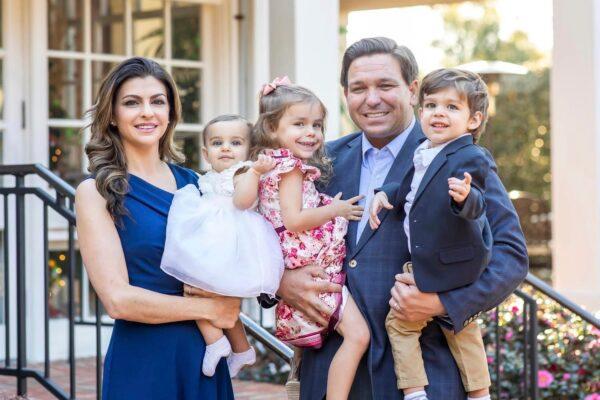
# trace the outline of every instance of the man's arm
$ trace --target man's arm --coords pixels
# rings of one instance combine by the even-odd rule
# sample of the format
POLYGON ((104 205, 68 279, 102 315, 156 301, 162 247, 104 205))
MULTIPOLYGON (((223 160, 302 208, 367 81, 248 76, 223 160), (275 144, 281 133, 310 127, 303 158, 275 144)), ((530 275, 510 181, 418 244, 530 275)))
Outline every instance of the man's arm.
POLYGON ((492 257, 487 267, 477 281, 464 287, 445 292, 439 293, 439 297, 446 310, 456 332, 458 332, 481 313, 498 305, 509 295, 513 292, 524 279, 528 270, 528 259, 525 241, 516 212, 494 168, 488 175, 486 182, 485 198, 486 206, 486 215, 492 232, 493 240, 492 257))
POLYGON ((453 329, 457 333, 482 312, 495 307, 514 291, 527 275, 528 267, 528 259, 525 241, 516 212, 494 168, 488 174, 486 181, 485 201, 486 205, 486 215, 492 231, 493 239, 492 257, 487 267, 477 281, 467 286, 438 294, 421 292, 415 285, 412 275, 404 274, 397 275, 397 280, 391 290, 390 305, 396 317, 404 320, 415 321, 446 314, 442 321, 448 329, 453 329))

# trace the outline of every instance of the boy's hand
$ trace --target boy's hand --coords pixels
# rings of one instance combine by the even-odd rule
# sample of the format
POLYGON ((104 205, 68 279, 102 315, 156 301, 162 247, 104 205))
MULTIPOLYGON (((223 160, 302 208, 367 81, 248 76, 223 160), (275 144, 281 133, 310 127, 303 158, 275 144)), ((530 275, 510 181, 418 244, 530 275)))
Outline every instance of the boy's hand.
POLYGON ((271 157, 263 154, 259 154, 257 160, 253 164, 251 168, 259 175, 261 175, 268 172, 274 168, 276 164, 275 160, 271 157))
POLYGON ((465 178, 462 180, 452 177, 448 179, 449 191, 450 195, 457 204, 462 205, 467 197, 470 191, 472 178, 468 171, 463 174, 465 178))
POLYGON ((360 221, 363 211, 363 207, 355 204, 359 201, 365 196, 359 195, 354 197, 347 200, 341 200, 342 193, 340 191, 333 199, 331 204, 335 212, 335 216, 339 216, 344 218, 348 220, 360 221))
POLYGON ((393 205, 389 204, 388 198, 385 192, 381 191, 381 192, 376 193, 371 204, 370 209, 370 214, 369 223, 372 230, 376 230, 379 226, 381 222, 378 217, 378 213, 384 208, 389 210, 393 209, 393 205))

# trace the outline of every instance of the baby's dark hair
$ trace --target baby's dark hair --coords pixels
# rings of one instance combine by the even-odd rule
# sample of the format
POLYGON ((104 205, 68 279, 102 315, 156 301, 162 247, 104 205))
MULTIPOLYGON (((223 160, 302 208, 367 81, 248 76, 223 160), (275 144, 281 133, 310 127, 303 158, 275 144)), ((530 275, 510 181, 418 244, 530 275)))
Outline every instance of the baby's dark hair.
MULTIPOLYGON (((275 149, 280 147, 277 141, 270 133, 277 130, 281 119, 289 108, 297 104, 306 103, 318 105, 321 108, 323 116, 323 133, 325 130, 325 121, 327 114, 327 109, 320 99, 310 90, 304 87, 296 85, 280 85, 267 94, 260 93, 259 98, 259 117, 253 129, 253 145, 250 154, 250 158, 254 160, 262 152, 266 149, 275 149)), ((325 147, 324 145, 315 152, 313 156, 307 163, 318 168, 321 172, 320 182, 325 182, 332 176, 332 169, 331 160, 325 155, 325 147)))
POLYGON ((210 130, 211 126, 217 123, 222 122, 238 121, 244 124, 248 127, 248 137, 252 146, 253 142, 252 138, 253 136, 252 134, 253 126, 248 120, 241 116, 236 114, 223 114, 225 115, 220 115, 210 120, 205 126, 202 132, 202 142, 206 147, 206 139, 210 130))
POLYGON ((482 121, 478 128, 470 131, 473 137, 474 142, 477 142, 485 128, 488 117, 488 110, 489 102, 487 86, 478 74, 469 71, 453 68, 443 68, 434 71, 425 76, 422 81, 419 94, 419 103, 422 108, 425 96, 447 88, 455 88, 461 97, 466 98, 469 108, 471 117, 477 112, 481 112, 482 116, 482 121))

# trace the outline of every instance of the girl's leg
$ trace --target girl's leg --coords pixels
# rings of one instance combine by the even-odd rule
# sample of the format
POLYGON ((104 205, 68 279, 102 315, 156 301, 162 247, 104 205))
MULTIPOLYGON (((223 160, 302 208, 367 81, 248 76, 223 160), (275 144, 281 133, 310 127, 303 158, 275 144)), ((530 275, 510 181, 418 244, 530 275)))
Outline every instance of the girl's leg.
POLYGON ((356 304, 349 294, 341 318, 336 330, 344 339, 342 344, 336 353, 329 368, 327 390, 327 400, 347 399, 359 364, 362 357, 368 348, 370 340, 370 333, 366 322, 356 304))
POLYGON ((224 335, 223 330, 215 327, 206 320, 197 320, 196 323, 207 345, 203 362, 202 370, 205 376, 213 376, 217 365, 221 358, 228 356, 231 352, 231 345, 224 335))
POLYGON ((256 356, 254 348, 251 347, 246 336, 242 322, 238 319, 234 327, 225 331, 225 334, 229 341, 233 350, 233 351, 227 361, 231 378, 235 377, 241 369, 246 365, 252 365, 256 360, 256 356))

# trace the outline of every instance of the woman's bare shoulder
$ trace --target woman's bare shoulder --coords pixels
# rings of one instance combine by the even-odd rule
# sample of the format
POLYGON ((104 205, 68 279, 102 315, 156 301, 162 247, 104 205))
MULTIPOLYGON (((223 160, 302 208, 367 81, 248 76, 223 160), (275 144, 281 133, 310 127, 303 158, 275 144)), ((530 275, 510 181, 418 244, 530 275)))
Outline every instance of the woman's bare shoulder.
POLYGON ((106 203, 105 199, 100 195, 96 186, 96 181, 92 178, 88 178, 81 182, 77 187, 76 192, 75 201, 76 205, 96 206, 100 206, 104 207, 106 203))

